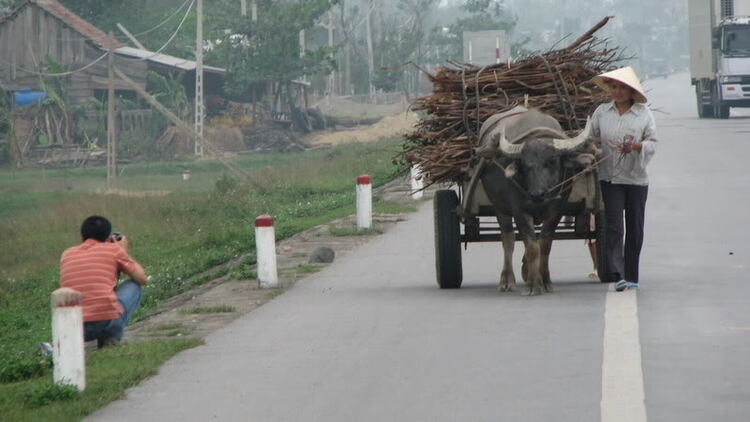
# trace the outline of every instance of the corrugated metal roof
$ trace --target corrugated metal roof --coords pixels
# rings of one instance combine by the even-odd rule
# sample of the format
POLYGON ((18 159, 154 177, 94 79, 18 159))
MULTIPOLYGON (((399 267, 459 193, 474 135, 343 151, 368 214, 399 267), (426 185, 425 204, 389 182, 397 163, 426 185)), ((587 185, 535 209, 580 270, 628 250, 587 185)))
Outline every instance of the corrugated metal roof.
MULTIPOLYGON (((184 59, 160 53, 155 53, 148 50, 140 49, 126 46, 117 48, 114 52, 117 54, 140 59, 166 66, 175 68, 186 71, 194 71, 196 68, 196 62, 191 60, 184 59)), ((204 65, 204 72, 223 74, 226 74, 226 69, 204 65)))
POLYGON ((44 10, 63 22, 75 31, 99 47, 104 49, 117 48, 125 45, 116 39, 110 36, 87 21, 77 15, 55 0, 27 0, 8 14, 0 18, 0 24, 15 17, 19 12, 30 5, 34 5, 44 10))

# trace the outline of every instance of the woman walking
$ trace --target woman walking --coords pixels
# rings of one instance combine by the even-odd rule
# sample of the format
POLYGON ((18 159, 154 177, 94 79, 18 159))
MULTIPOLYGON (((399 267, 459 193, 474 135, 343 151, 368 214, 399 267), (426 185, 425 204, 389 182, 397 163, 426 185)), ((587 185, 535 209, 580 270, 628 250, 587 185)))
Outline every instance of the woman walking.
POLYGON ((594 77, 593 81, 610 95, 612 101, 598 106, 592 117, 592 134, 600 139, 604 160, 599 165, 598 174, 603 198, 606 217, 605 255, 608 269, 615 282, 615 290, 620 291, 638 287, 639 277, 639 259, 643 242, 645 210, 649 183, 646 167, 655 153, 657 138, 653 115, 645 104, 647 100, 638 77, 631 67, 625 67, 594 77))

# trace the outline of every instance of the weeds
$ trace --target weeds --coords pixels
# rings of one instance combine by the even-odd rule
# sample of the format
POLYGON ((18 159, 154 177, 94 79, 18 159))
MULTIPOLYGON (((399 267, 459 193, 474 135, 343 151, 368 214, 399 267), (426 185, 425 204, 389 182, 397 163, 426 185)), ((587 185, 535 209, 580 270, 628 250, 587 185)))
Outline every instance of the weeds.
POLYGON ((76 386, 65 384, 61 385, 50 383, 30 389, 24 394, 23 399, 24 403, 30 407, 41 407, 57 401, 62 401, 71 400, 79 396, 79 392, 76 386))
POLYGON ((333 236, 338 236, 342 237, 347 236, 370 236, 384 233, 381 229, 373 227, 374 228, 367 228, 359 229, 356 227, 331 227, 329 230, 329 234, 333 236))
POLYGON ((19 381, 39 377, 47 373, 52 366, 52 361, 51 356, 39 356, 20 355, 13 357, 6 357, 0 361, 0 383, 6 383, 19 381))
POLYGON ((219 313, 232 313, 236 311, 234 307, 226 305, 218 305, 220 306, 201 307, 197 307, 180 310, 179 313, 185 315, 196 314, 219 313))

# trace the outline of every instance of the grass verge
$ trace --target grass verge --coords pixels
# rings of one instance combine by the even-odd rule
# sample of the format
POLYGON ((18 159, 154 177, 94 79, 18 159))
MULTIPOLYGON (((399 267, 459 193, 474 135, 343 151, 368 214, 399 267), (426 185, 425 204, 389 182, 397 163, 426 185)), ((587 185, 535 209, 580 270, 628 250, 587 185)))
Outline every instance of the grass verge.
MULTIPOLYGON (((144 299, 133 319, 140 320, 164 300, 224 274, 244 279, 256 276, 249 267, 254 259, 254 217, 267 212, 275 217, 277 239, 283 239, 303 230, 355 213, 355 178, 362 173, 371 174, 375 186, 385 184, 396 170, 391 159, 399 150, 399 139, 379 142, 344 145, 330 149, 288 154, 268 154, 234 157, 235 163, 249 173, 248 180, 239 180, 226 175, 220 163, 210 160, 130 165, 123 169, 118 187, 129 195, 103 193, 106 177, 105 168, 88 168, 69 170, 0 171, 0 251, 0 351, 0 361, 27 358, 39 342, 50 340, 49 293, 58 286, 58 261, 62 250, 80 242, 78 230, 81 221, 88 215, 106 215, 112 222, 115 230, 125 233, 131 241, 131 255, 143 264, 154 280, 144 288, 144 299), (236 266, 217 267, 243 255, 249 256, 236 266), (192 177, 186 184, 181 177, 183 168, 191 169, 192 177), (170 192, 166 195, 138 195, 155 190, 170 192)), ((386 212, 397 207, 391 203, 375 202, 375 212, 386 212)))
POLYGON ((111 401, 122 397, 124 390, 155 374, 162 363, 180 351, 202 344, 201 340, 191 339, 169 339, 171 340, 136 343, 93 351, 88 355, 86 364, 87 382, 86 390, 81 393, 53 386, 50 368, 42 376, 19 382, 0 385, 0 414, 3 420, 18 422, 29 421, 54 421, 58 422, 78 421, 88 414, 102 407, 111 401))

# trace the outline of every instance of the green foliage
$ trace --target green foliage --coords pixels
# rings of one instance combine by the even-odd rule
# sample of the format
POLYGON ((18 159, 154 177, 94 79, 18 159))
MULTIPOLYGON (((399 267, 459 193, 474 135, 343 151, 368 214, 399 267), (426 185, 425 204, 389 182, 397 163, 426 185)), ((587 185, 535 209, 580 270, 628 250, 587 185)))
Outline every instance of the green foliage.
POLYGON ((150 94, 181 119, 186 120, 191 114, 191 107, 183 82, 184 74, 176 76, 171 74, 164 76, 152 71, 147 71, 147 89, 150 94))
POLYGON ((356 227, 331 227, 328 232, 333 236, 370 236, 380 234, 384 232, 381 229, 377 228, 367 228, 359 229, 356 227))
POLYGON ((28 391, 24 395, 24 403, 30 407, 40 407, 45 406, 57 401, 62 401, 71 400, 79 396, 79 391, 74 385, 61 385, 50 383, 44 385, 35 387, 28 391))
POLYGON ((239 185, 238 180, 229 175, 225 173, 215 182, 215 194, 219 196, 225 196, 234 193, 238 189, 239 185))
POLYGON ((250 259, 246 259, 234 266, 230 274, 233 279, 240 280, 257 279, 257 273, 252 267, 255 263, 255 256, 251 256, 250 259))
POLYGON ((86 363, 86 390, 80 393, 68 388, 55 386, 50 383, 48 378, 37 378, 9 384, 0 384, 0 419, 14 422, 37 421, 73 422, 82 420, 86 415, 104 406, 111 401, 122 397, 124 391, 146 378, 155 374, 157 369, 163 362, 182 350, 202 344, 200 340, 184 338, 128 344, 93 351, 87 354, 86 363))
POLYGON ((234 307, 226 305, 217 305, 219 306, 198 307, 190 308, 181 310, 179 313, 187 315, 194 314, 219 313, 232 313, 236 311, 234 307))
POLYGON ((5 142, 0 143, 0 164, 7 163, 10 159, 10 148, 7 139, 12 132, 11 105, 11 101, 10 94, 4 90, 0 90, 0 139, 5 140, 5 142))
POLYGON ((236 95, 245 95, 254 84, 268 80, 284 83, 307 74, 326 74, 336 65, 330 58, 331 50, 327 47, 313 47, 306 50, 304 56, 300 57, 299 32, 314 27, 319 18, 335 4, 336 0, 283 1, 259 0, 258 8, 263 11, 263 18, 254 23, 246 19, 236 19, 232 27, 237 29, 231 34, 226 36, 214 55, 224 57, 229 72, 227 84, 227 88, 236 95))
POLYGON ((34 351, 38 342, 50 340, 49 294, 59 285, 58 274, 59 258, 62 251, 80 241, 78 230, 82 218, 88 215, 106 215, 131 241, 131 254, 143 264, 154 280, 145 286, 142 304, 134 316, 135 320, 142 318, 166 299, 235 270, 248 277, 254 260, 254 217, 270 212, 276 220, 277 238, 283 239, 308 228, 354 213, 354 179, 364 171, 372 175, 376 186, 388 182, 395 168, 391 161, 400 141, 345 145, 329 150, 319 150, 290 154, 262 154, 232 158, 233 162, 250 173, 249 180, 231 180, 220 162, 211 160, 135 164, 124 167, 119 179, 119 188, 125 191, 169 191, 168 196, 126 196, 100 193, 105 185, 105 169, 100 167, 63 170, 0 171, 0 260, 0 359, 34 351), (187 184, 180 179, 184 168, 190 169, 193 177, 187 184), (231 187, 218 192, 217 181, 224 178, 231 187), (227 263, 243 256, 239 268, 233 269, 227 263), (44 221, 44 230, 36 230, 40 221, 44 221))
POLYGON ((14 356, 0 357, 0 383, 16 382, 27 379, 35 378, 44 375, 52 366, 52 360, 50 356, 34 356, 26 354, 21 354, 14 356))

